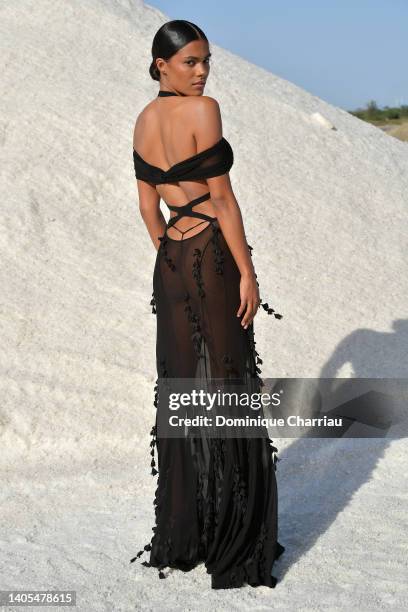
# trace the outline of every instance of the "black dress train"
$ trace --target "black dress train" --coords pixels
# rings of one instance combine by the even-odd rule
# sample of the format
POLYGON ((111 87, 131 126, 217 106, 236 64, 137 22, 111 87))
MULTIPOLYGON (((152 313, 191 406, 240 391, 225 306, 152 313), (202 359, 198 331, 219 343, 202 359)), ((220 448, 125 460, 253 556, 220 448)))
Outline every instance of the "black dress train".
MULTIPOLYGON (((211 588, 216 589, 239 587, 246 583, 252 586, 265 585, 273 588, 278 580, 271 573, 274 562, 285 549, 277 540, 278 518, 277 514, 278 500, 276 476, 277 449, 269 437, 249 438, 179 438, 157 437, 157 418, 151 432, 151 458, 152 475, 158 477, 155 498, 155 524, 151 541, 131 559, 132 563, 146 551, 150 551, 150 559, 141 564, 158 568, 160 578, 166 577, 162 570, 166 567, 189 571, 203 561, 211 577, 211 588), (155 460, 155 444, 157 449, 157 471, 155 460)), ((194 211, 193 206, 211 197, 209 192, 183 206, 168 206, 178 214, 170 219, 158 249, 153 276, 152 312, 157 316, 156 362, 157 370, 154 405, 158 408, 158 383, 161 378, 191 378, 205 382, 210 378, 243 380, 248 393, 258 390, 264 384, 259 375, 262 361, 255 347, 253 323, 245 330, 236 314, 240 304, 240 272, 225 240, 216 218, 194 211), (199 218, 199 222, 182 233, 174 224, 183 216, 199 218), (179 240, 169 237, 167 231, 171 226, 182 234, 179 240), (185 238, 185 234, 201 223, 204 227, 200 232, 185 238)), ((233 152, 226 139, 222 138, 215 145, 173 166, 166 171, 146 163, 134 149, 133 154, 136 177, 154 184, 208 178, 228 172, 233 163, 233 152)), ((281 318, 267 303, 260 303, 268 314, 281 318)), ((160 91, 158 95, 178 95, 160 91)))

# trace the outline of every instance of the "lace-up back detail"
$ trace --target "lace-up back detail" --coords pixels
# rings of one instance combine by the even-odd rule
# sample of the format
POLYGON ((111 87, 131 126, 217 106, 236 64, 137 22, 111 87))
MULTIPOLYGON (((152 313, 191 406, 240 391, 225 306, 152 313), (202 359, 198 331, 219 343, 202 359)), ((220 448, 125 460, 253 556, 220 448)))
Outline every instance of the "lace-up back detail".
MULTIPOLYGON (((223 136, 219 141, 212 146, 189 157, 171 166, 168 170, 164 170, 145 161, 134 148, 133 157, 136 178, 155 184, 158 184, 205 179, 221 175, 227 173, 233 165, 233 151, 231 146, 223 136)), ((171 205, 166 203, 169 209, 176 212, 175 216, 171 217, 166 229, 166 236, 168 229, 172 228, 181 234, 180 241, 184 239, 184 235, 200 225, 202 231, 212 222, 216 222, 216 217, 212 217, 202 212, 193 211, 193 207, 211 197, 210 191, 183 205, 171 205), (186 227, 184 232, 174 224, 183 217, 193 217, 201 219, 200 223, 186 227)))

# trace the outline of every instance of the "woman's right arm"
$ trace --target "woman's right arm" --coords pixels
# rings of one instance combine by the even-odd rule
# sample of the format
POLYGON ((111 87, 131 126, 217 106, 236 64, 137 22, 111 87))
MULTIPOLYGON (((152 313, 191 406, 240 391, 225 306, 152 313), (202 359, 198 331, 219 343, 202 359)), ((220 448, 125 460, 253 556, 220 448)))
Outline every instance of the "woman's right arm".
POLYGON ((164 234, 166 226, 166 221, 160 208, 160 197, 154 185, 142 180, 137 179, 137 185, 139 197, 139 209, 142 217, 156 250, 158 250, 160 243, 158 237, 164 234))

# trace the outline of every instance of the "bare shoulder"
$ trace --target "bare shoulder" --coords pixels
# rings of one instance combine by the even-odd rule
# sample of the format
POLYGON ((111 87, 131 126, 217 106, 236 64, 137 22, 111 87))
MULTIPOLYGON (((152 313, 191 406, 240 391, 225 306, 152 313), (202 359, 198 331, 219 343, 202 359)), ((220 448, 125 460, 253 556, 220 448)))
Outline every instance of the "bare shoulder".
POLYGON ((199 126, 204 129, 213 128, 221 129, 221 114, 219 104, 217 100, 210 96, 206 96, 202 95, 202 96, 190 98, 192 116, 194 119, 195 126, 199 126))
POLYGON ((195 96, 190 98, 192 106, 196 111, 196 112, 202 116, 206 115, 210 116, 213 115, 217 115, 220 113, 220 109, 218 101, 214 97, 208 96, 203 95, 196 97, 195 96))
POLYGON ((219 107, 219 104, 217 100, 213 97, 206 95, 200 95, 202 96, 192 97, 192 99, 199 103, 200 103, 204 106, 211 107, 219 107))
POLYGON ((136 117, 134 125, 134 134, 133 139, 134 147, 136 147, 138 143, 137 142, 139 138, 143 140, 143 131, 145 126, 149 124, 149 119, 154 121, 154 117, 152 115, 152 100, 142 109, 136 117))
POLYGON ((152 112, 154 100, 153 100, 146 104, 139 113, 136 118, 136 124, 138 123, 142 123, 147 120, 148 120, 152 112))

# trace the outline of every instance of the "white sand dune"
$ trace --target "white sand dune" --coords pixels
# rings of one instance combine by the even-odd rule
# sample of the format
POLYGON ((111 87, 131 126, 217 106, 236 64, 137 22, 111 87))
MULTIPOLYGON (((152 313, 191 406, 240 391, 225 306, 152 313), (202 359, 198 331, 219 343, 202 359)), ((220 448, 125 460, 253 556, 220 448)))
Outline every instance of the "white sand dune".
MULTIPOLYGON (((134 120, 144 105, 156 95, 158 86, 148 75, 151 42, 156 29, 169 18, 138 0, 4 0, 0 7, 3 90, 0 122, 2 209, 0 232, 1 274, 0 428, 2 525, 0 567, 1 589, 76 589, 78 610, 231 610, 276 608, 297 610, 402 609, 407 597, 407 511, 406 440, 279 440, 280 540, 287 548, 273 573, 281 580, 274 590, 267 588, 213 591, 203 565, 190 573, 172 572, 166 580, 158 580, 157 572, 128 561, 152 535, 154 480, 150 475, 149 432, 154 420, 153 389, 155 378, 155 317, 151 312, 152 273, 156 254, 139 213, 131 152, 134 120)), ((262 298, 284 315, 280 322, 261 310, 255 321, 257 347, 263 359, 262 376, 303 377, 325 376, 406 377, 408 336, 407 216, 408 146, 282 79, 213 44, 213 66, 206 93, 219 99, 225 133, 236 154, 231 176, 255 262, 262 298)))

